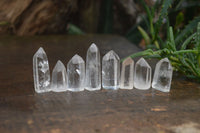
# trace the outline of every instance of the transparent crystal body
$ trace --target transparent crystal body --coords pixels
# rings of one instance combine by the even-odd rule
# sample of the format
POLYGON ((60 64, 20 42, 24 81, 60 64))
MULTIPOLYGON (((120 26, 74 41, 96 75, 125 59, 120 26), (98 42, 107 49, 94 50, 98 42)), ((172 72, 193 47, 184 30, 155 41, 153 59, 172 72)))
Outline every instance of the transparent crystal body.
POLYGON ((59 60, 56 64, 53 70, 52 75, 51 90, 55 92, 62 92, 67 90, 67 82, 66 84, 67 80, 66 73, 66 69, 63 63, 59 60))
POLYGON ((152 70, 151 68, 144 58, 140 58, 137 62, 135 66, 134 77, 134 87, 141 90, 146 90, 150 88, 151 84, 151 76, 152 70))
POLYGON ((105 55, 104 56, 102 60, 102 84, 103 88, 108 89, 113 89, 115 90, 119 88, 120 72, 120 59, 118 55, 112 50, 110 51, 105 55))
POLYGON ((42 47, 41 46, 35 54, 34 53, 33 60, 33 69, 34 83, 34 87, 36 92, 39 93, 46 92, 50 91, 50 73, 48 59, 46 54, 42 47))
POLYGON ((123 89, 133 89, 133 79, 134 65, 134 61, 129 57, 123 61, 122 66, 121 73, 120 88, 123 89))
POLYGON ((155 70, 152 84, 152 88, 159 90, 163 92, 169 92, 170 90, 172 77, 173 71, 173 69, 168 59, 169 58, 165 58, 161 60, 156 64, 156 66, 155 70))
POLYGON ((75 54, 69 62, 68 61, 67 68, 67 90, 74 91, 83 91, 85 86, 85 63, 84 61, 80 56, 76 54, 76 56, 75 54))
POLYGON ((87 52, 86 61, 86 79, 85 77, 86 82, 85 89, 92 91, 95 90, 100 90, 101 88, 101 76, 100 59, 100 53, 98 47, 93 43, 89 48, 87 52))

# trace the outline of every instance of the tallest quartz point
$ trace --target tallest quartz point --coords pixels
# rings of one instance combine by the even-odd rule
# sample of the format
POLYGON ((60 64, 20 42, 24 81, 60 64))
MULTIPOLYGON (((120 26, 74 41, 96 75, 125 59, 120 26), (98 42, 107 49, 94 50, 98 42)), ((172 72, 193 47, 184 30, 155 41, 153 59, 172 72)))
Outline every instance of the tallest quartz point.
POLYGON ((91 91, 94 90, 100 90, 101 88, 101 78, 100 61, 100 53, 98 47, 93 43, 88 49, 86 59, 86 87, 85 87, 86 89, 91 91))
POLYGON ((37 51, 33 57, 33 67, 34 83, 35 91, 38 93, 46 92, 50 91, 50 75, 48 59, 46 54, 42 47, 40 47, 38 51, 37 51))

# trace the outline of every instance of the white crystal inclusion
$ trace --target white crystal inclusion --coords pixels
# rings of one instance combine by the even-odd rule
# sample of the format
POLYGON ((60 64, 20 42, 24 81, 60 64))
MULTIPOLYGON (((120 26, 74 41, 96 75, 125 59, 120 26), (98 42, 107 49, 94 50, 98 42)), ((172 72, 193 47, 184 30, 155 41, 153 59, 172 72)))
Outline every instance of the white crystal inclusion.
POLYGON ((67 80, 66 73, 66 69, 63 63, 59 60, 56 64, 53 70, 52 75, 52 79, 51 90, 55 92, 62 92, 67 90, 67 83, 66 85, 67 80))
POLYGON ((112 50, 110 51, 105 55, 104 56, 102 60, 102 84, 103 88, 108 89, 117 89, 119 88, 120 72, 120 59, 118 55, 112 50))
POLYGON ((78 54, 74 55, 70 61, 68 62, 67 67, 67 90, 74 91, 83 91, 85 86, 85 63, 83 59, 78 55, 76 55, 78 54))
POLYGON ((152 84, 152 88, 159 90, 163 92, 169 92, 170 90, 172 77, 173 71, 173 69, 168 59, 169 58, 165 58, 161 60, 156 64, 156 66, 155 70, 152 84))
POLYGON ((129 57, 123 61, 122 66, 121 74, 120 87, 122 89, 133 89, 133 79, 134 65, 134 61, 129 57))
POLYGON ((93 90, 100 90, 101 88, 101 76, 100 59, 100 53, 98 47, 93 43, 89 48, 87 52, 86 61, 86 84, 85 88, 88 90, 92 91, 93 90))
POLYGON ((150 88, 151 84, 151 70, 152 72, 151 68, 144 58, 140 58, 137 62, 135 66, 134 77, 134 87, 141 90, 145 90, 150 88))
POLYGON ((39 93, 46 92, 50 91, 50 75, 48 59, 46 54, 42 47, 40 47, 38 51, 37 51, 33 57, 33 69, 34 83, 34 87, 36 92, 39 93))

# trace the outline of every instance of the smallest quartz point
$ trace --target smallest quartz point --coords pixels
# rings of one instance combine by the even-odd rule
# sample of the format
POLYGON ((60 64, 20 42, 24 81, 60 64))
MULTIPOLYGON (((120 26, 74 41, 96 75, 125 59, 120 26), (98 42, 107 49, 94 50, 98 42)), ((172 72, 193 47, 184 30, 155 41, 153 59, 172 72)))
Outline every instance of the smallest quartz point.
POLYGON ((53 70, 52 75, 52 83, 51 85, 52 91, 57 92, 62 92, 67 90, 67 86, 66 82, 67 80, 66 73, 66 69, 63 63, 59 60, 58 60, 53 70))

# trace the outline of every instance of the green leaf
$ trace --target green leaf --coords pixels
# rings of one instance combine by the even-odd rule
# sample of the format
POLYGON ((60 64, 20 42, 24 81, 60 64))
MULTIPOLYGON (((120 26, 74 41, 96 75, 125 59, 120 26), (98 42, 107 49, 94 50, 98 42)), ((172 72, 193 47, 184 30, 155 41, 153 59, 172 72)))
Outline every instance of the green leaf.
POLYGON ((199 54, 200 52, 200 22, 198 22, 196 35, 195 39, 196 43, 196 47, 198 48, 199 54))
POLYGON ((150 9, 144 1, 145 0, 140 0, 140 1, 146 12, 150 22, 153 20, 153 15, 152 17, 151 10, 150 9))
POLYGON ((158 21, 156 22, 155 33, 155 40, 157 38, 160 28, 163 22, 163 20, 168 14, 168 10, 173 1, 174 0, 164 0, 162 6, 162 7, 158 21))
POLYGON ((181 47, 181 50, 186 49, 187 46, 196 35, 196 33, 195 33, 191 35, 183 42, 183 43, 181 47))
POLYGON ((0 21, 0 26, 3 26, 11 24, 10 23, 6 21, 0 21))
POLYGON ((175 28, 176 30, 179 26, 180 28, 180 26, 183 22, 184 20, 184 16, 183 12, 179 12, 177 16, 176 17, 176 21, 175 28))
POLYGON ((169 43, 168 44, 171 50, 176 51, 176 47, 174 39, 174 36, 172 27, 170 27, 169 30, 169 43))
POLYGON ((198 52, 197 58, 199 67, 200 67, 200 22, 198 22, 197 30, 196 35, 195 42, 196 40, 196 45, 198 52))
POLYGON ((138 26, 138 29, 143 37, 145 41, 146 45, 150 44, 150 40, 151 40, 147 33, 145 31, 142 27, 138 26))
POLYGON ((113 0, 102 0, 101 13, 99 18, 100 18, 98 27, 98 31, 101 33, 112 33, 113 31, 113 0))
POLYGON ((79 35, 84 34, 84 32, 79 28, 75 25, 73 24, 68 24, 67 30, 69 35, 70 34, 79 35))
POLYGON ((149 20, 150 28, 150 32, 152 36, 154 36, 154 32, 153 21, 154 13, 154 9, 150 10, 150 9, 144 1, 145 0, 140 0, 140 1, 144 8, 147 14, 149 20))
POLYGON ((196 30, 197 24, 200 20, 200 16, 195 18, 184 28, 184 31, 183 29, 177 37, 176 36, 175 42, 178 46, 180 49, 181 42, 183 42, 189 35, 193 33, 193 32, 195 28, 196 30))
POLYGON ((139 25, 145 29, 148 29, 146 24, 145 23, 146 20, 144 20, 148 18, 144 18, 143 21, 142 21, 139 23, 135 25, 126 33, 125 37, 134 44, 137 45, 139 44, 142 38, 142 36, 138 29, 137 28, 139 25))

